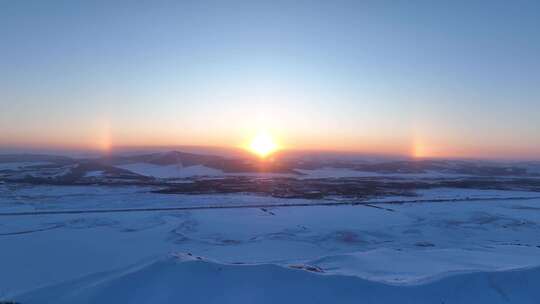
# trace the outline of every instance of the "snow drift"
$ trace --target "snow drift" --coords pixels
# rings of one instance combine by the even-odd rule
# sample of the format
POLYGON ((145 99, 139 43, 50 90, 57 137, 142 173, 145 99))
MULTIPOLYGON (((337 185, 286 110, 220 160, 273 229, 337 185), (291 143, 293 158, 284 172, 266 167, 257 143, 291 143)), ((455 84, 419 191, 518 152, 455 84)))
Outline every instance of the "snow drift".
POLYGON ((267 264, 257 265, 226 265, 195 258, 189 260, 172 257, 147 264, 111 272, 94 274, 77 280, 39 289, 15 298, 22 303, 133 303, 276 303, 417 303, 447 303, 487 303, 491 304, 504 303, 540 303, 540 290, 537 285, 540 279, 540 268, 536 268, 498 272, 486 272, 466 273, 445 277, 439 280, 415 285, 392 285, 370 281, 353 276, 331 275, 267 264))

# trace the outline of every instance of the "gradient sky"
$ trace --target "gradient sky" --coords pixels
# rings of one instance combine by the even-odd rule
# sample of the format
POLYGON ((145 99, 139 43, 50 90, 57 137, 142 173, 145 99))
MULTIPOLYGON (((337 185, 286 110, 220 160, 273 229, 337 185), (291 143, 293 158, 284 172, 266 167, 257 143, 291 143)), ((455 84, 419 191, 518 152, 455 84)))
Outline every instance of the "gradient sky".
POLYGON ((181 1, 36 1, 0 0, 0 147, 58 147, 102 149, 118 146, 191 145, 236 146, 243 144, 261 130, 272 133, 285 148, 338 150, 443 157, 469 157, 540 158, 540 1, 181 1))

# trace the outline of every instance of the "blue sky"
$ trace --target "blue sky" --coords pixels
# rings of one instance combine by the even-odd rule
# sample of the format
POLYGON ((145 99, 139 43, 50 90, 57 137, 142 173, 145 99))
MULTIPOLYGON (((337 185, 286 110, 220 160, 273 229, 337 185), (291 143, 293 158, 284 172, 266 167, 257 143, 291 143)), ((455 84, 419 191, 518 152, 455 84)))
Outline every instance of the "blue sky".
POLYGON ((540 145, 540 2, 536 1, 54 1, 0 1, 0 145, 104 148, 129 145, 205 145, 238 146, 262 130, 273 134, 285 148, 322 149, 438 156, 539 158, 540 145))

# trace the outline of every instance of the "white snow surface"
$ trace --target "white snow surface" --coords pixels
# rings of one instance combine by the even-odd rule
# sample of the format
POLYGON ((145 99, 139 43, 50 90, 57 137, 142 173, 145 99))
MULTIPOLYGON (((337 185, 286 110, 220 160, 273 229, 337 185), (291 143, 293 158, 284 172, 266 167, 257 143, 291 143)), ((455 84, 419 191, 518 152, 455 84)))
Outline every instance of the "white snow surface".
MULTIPOLYGON (((419 191, 421 199, 478 197, 487 201, 432 202, 391 204, 375 200, 375 206, 324 206, 105 213, 51 214, 0 217, 0 300, 14 300, 24 303, 292 303, 399 303, 472 303, 514 303, 539 303, 540 295, 536 285, 540 278, 540 200, 535 192, 441 188, 419 191), (292 269, 290 265, 305 265, 304 270, 292 269)), ((112 209, 129 208, 249 205, 317 202, 309 200, 293 200, 243 194, 215 195, 169 195, 152 193, 153 187, 53 186, 29 186, 0 184, 0 213, 11 212, 112 209)))
POLYGON ((146 176, 160 178, 183 178, 199 176, 223 176, 223 171, 211 168, 201 165, 196 165, 192 166, 184 167, 180 165, 156 165, 145 163, 135 163, 133 164, 121 165, 117 165, 116 167, 128 170, 134 173, 146 176))
POLYGON ((503 272, 490 272, 466 273, 421 285, 404 287, 378 283, 354 277, 340 276, 325 276, 294 269, 290 269, 268 264, 254 265, 226 265, 204 261, 176 261, 173 257, 146 264, 133 266, 128 268, 89 276, 48 288, 39 290, 20 296, 21 302, 28 303, 132 303, 136 304, 173 303, 374 303, 488 303, 492 304, 505 303, 536 304, 540 296, 540 291, 535 284, 540 278, 540 268, 503 272))
POLYGON ((102 170, 92 170, 94 171, 89 171, 84 174, 84 177, 90 178, 90 177, 94 178, 95 177, 100 177, 105 175, 105 172, 102 170))
POLYGON ((345 168, 324 167, 317 169, 295 169, 295 171, 305 174, 300 177, 305 179, 316 178, 341 178, 364 177, 377 177, 400 178, 426 179, 433 178, 437 178, 441 179, 448 178, 454 178, 465 177, 469 175, 448 173, 433 171, 427 171, 424 173, 383 173, 357 170, 345 168))

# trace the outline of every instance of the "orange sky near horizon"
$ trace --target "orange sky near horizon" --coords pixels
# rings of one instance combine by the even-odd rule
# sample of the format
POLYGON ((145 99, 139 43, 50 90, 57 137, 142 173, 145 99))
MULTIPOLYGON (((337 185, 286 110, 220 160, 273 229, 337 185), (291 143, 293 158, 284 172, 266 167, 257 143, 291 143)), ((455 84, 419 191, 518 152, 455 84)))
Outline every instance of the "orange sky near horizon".
MULTIPOLYGON (((322 151, 352 153, 409 156, 416 158, 474 158, 497 159, 540 159, 540 148, 533 145, 524 149, 523 145, 509 143, 505 146, 495 144, 489 145, 484 142, 477 143, 471 142, 467 143, 434 138, 411 133, 408 137, 389 139, 383 137, 348 134, 337 136, 330 134, 323 134, 303 137, 295 133, 287 134, 281 131, 263 131, 270 134, 281 150, 322 151)), ((101 128, 96 128, 94 133, 67 132, 66 134, 51 134, 47 136, 35 136, 19 137, 19 140, 12 140, 0 136, 0 147, 8 148, 12 147, 34 149, 51 149, 88 150, 104 152, 110 151, 116 148, 143 147, 197 146, 204 147, 238 148, 245 149, 260 130, 255 129, 239 134, 233 134, 217 133, 206 136, 196 133, 189 136, 184 135, 158 134, 149 131, 130 134, 120 132, 116 134, 109 124, 103 124, 101 128)))

